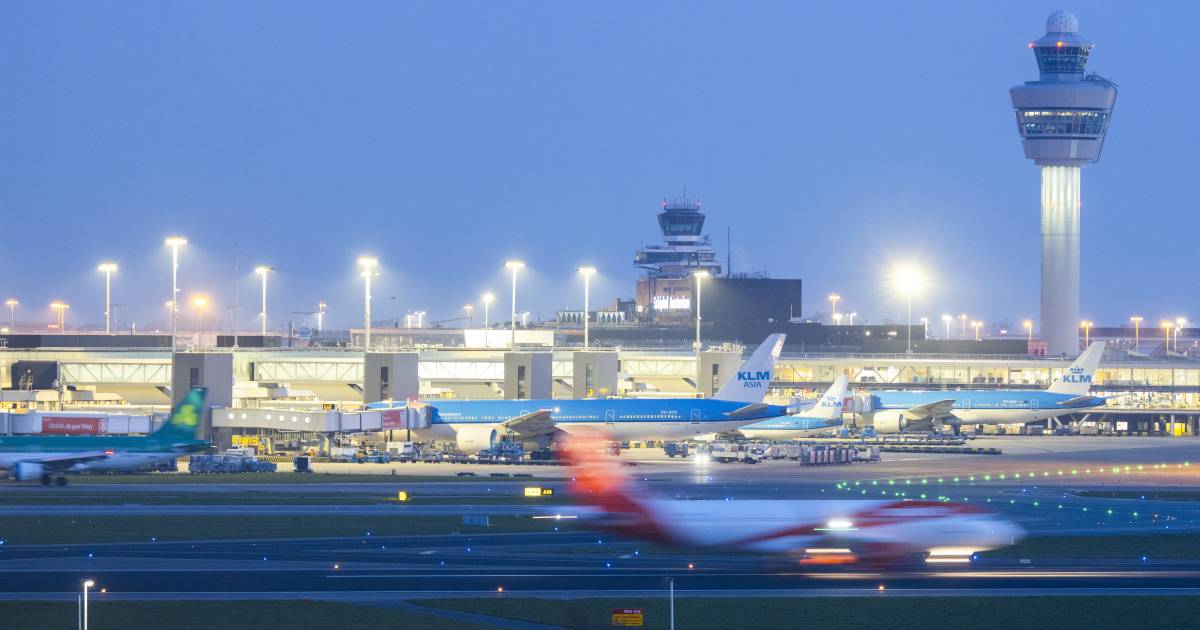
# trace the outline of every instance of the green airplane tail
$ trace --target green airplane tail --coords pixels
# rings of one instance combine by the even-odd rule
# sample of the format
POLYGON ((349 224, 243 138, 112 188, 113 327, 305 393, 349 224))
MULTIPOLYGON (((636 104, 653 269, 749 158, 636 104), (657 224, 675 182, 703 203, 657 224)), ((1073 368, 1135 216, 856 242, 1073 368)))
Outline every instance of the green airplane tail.
POLYGON ((193 388, 174 409, 167 421, 152 435, 156 438, 174 440, 188 440, 195 439, 203 409, 207 392, 207 388, 193 388))

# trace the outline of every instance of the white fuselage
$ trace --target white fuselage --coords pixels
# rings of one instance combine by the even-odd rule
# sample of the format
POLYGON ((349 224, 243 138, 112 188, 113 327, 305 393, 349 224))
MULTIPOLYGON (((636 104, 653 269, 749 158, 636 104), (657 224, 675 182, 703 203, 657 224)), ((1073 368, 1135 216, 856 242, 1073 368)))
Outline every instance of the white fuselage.
MULTIPOLYGON (((172 460, 179 457, 179 453, 171 452, 126 452, 116 451, 103 457, 74 465, 71 470, 88 470, 111 471, 129 470, 172 460)), ((72 452, 55 453, 51 452, 0 452, 0 469, 10 469, 18 462, 38 463, 43 460, 51 460, 70 457, 79 454, 72 452)))

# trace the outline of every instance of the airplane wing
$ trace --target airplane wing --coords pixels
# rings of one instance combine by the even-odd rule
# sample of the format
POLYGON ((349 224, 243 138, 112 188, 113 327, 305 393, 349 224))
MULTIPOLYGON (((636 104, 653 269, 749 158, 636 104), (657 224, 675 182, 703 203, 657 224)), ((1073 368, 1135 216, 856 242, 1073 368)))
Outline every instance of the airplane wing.
POLYGON ((76 465, 107 458, 111 454, 104 451, 93 451, 89 452, 72 453, 68 455, 64 455, 49 457, 32 457, 26 461, 41 464, 45 470, 50 472, 65 471, 72 468, 76 465))
POLYGON ((1081 395, 1056 403, 1060 406, 1071 406, 1082 403, 1090 402, 1098 406, 1100 404, 1107 400, 1105 397, 1094 396, 1090 395, 1081 395))
POLYGON ((500 427, 520 436, 536 436, 548 434, 554 429, 554 423, 549 409, 542 409, 512 418, 500 424, 500 427))
POLYGON ((736 418, 753 415, 767 408, 769 406, 764 403, 751 403, 737 409, 723 414, 736 419, 736 418))
POLYGON ((915 406, 903 411, 904 416, 909 420, 936 419, 952 415, 952 411, 955 399, 946 399, 915 406))

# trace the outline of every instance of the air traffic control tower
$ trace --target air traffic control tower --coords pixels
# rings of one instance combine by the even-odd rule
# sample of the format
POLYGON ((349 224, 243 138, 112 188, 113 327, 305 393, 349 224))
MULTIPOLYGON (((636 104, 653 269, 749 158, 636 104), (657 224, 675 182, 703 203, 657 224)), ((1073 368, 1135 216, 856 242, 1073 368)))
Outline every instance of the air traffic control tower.
POLYGON ((1099 159, 1117 92, 1115 84, 1095 74, 1085 74, 1085 67, 1093 44, 1078 35, 1078 19, 1068 11, 1058 9, 1047 18, 1045 35, 1028 46, 1033 49, 1040 72, 1039 79, 1009 89, 1026 158, 1034 160, 1041 170, 1041 330, 1050 354, 1075 355, 1079 350, 1080 224, 1080 167, 1099 159))

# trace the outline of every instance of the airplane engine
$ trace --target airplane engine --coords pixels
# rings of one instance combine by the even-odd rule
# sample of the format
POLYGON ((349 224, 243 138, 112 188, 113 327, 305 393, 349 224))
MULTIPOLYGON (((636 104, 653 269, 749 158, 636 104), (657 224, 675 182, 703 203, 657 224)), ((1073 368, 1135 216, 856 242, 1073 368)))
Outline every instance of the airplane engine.
POLYGON ((41 478, 44 472, 44 468, 41 463, 31 462, 18 462, 13 466, 12 475, 17 481, 26 481, 37 480, 41 478))
POLYGON ((893 434, 903 432, 907 427, 908 422, 903 413, 898 411, 878 411, 873 414, 873 425, 877 434, 893 434))
POLYGON ((889 410, 885 411, 878 411, 873 414, 873 425, 877 434, 892 434, 908 432, 927 432, 934 429, 934 421, 927 419, 911 420, 906 417, 903 411, 889 410))
POLYGON ((458 430, 456 434, 456 445, 459 450, 465 453, 472 453, 480 450, 492 448, 495 444, 497 440, 497 432, 492 426, 481 426, 477 427, 463 427, 458 430))

